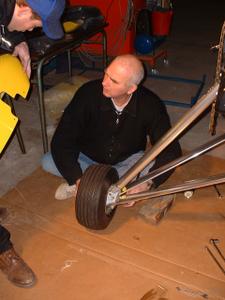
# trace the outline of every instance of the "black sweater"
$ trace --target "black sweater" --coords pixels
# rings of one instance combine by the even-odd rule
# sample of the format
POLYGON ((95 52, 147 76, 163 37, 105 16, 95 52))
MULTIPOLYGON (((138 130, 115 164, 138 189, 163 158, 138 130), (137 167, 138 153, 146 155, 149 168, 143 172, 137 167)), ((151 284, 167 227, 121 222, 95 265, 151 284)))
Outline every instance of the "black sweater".
MULTIPOLYGON (((24 34, 21 32, 13 31, 15 32, 9 32, 7 29, 7 27, 10 22, 12 18, 15 6, 16 1, 14 0, 0 0, 0 25, 2 25, 5 27, 6 39, 10 41, 14 46, 25 40, 24 34)), ((0 46, 1 48, 1 43, 0 46)))
POLYGON ((0 22, 7 27, 10 22, 13 14, 16 1, 14 0, 0 0, 0 22))
MULTIPOLYGON (((103 97, 101 80, 95 80, 84 84, 77 92, 70 103, 65 110, 53 137, 51 145, 51 150, 53 158, 59 171, 69 184, 74 184, 77 179, 81 177, 82 172, 77 159, 80 152, 99 163, 108 164, 113 165, 128 158, 131 155, 141 150, 145 150, 148 135, 153 146, 171 127, 169 117, 164 104, 153 92, 142 86, 138 87, 127 106, 119 117, 110 98, 103 97)), ((179 143, 175 141, 159 154, 153 167, 151 170, 155 169, 176 158, 181 155, 181 151, 179 143)), ((166 180, 172 172, 168 172, 153 180, 156 187, 166 180)))

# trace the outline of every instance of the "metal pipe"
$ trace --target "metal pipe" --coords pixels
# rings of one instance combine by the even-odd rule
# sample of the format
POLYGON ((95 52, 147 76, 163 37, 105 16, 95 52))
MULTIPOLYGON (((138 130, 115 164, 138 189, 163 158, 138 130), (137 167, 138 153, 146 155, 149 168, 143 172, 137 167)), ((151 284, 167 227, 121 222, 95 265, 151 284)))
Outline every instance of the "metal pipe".
POLYGON ((185 163, 195 158, 220 145, 225 142, 225 134, 223 134, 219 136, 203 145, 202 145, 191 152, 183 156, 172 161, 165 165, 136 180, 130 183, 126 186, 126 192, 138 185, 153 179, 185 163))
POLYGON ((114 204, 116 205, 120 205, 127 204, 133 201, 137 202, 142 200, 146 200, 148 199, 166 195, 173 194, 180 192, 191 190, 204 187, 211 186, 217 184, 225 183, 225 173, 218 175, 214 175, 207 178, 202 178, 189 181, 186 182, 182 184, 170 187, 170 186, 166 187, 162 189, 153 191, 137 193, 138 194, 131 194, 125 195, 120 197, 120 201, 114 204))
POLYGON ((218 91, 219 84, 214 84, 212 88, 206 94, 202 96, 194 106, 182 117, 180 121, 165 134, 153 147, 144 154, 142 158, 131 167, 119 180, 116 184, 121 190, 128 183, 138 175, 138 173, 142 171, 151 161, 155 159, 157 155, 163 151, 168 145, 178 137, 178 135, 186 129, 205 109, 209 107, 209 106, 214 100, 218 91))
POLYGON ((209 248, 210 247, 205 246, 206 249, 214 261, 220 269, 225 276, 225 270, 217 259, 209 248))

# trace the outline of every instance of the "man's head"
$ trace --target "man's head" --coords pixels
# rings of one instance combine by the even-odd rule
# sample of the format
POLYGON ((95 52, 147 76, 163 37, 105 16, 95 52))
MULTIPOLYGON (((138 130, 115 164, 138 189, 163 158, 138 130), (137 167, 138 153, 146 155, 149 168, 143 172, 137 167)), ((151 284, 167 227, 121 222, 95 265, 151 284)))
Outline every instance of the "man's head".
POLYGON ((103 93, 106 97, 117 98, 122 98, 131 94, 137 89, 137 87, 144 77, 144 69, 142 64, 139 59, 135 56, 130 54, 125 54, 127 55, 122 55, 115 58, 107 68, 106 67, 104 78, 102 83, 103 87, 103 93))
POLYGON ((26 30, 30 31, 37 27, 43 27, 43 30, 48 37, 54 39, 58 39, 63 37, 63 31, 62 26, 60 22, 60 19, 65 7, 65 0, 16 0, 15 3, 14 9, 11 20, 7 27, 9 31, 26 31, 26 30))

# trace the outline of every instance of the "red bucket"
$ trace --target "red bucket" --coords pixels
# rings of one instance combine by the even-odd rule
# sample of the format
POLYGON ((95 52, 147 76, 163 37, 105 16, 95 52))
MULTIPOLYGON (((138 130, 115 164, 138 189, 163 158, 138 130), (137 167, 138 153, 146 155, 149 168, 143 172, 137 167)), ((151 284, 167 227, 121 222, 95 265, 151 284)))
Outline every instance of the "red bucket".
POLYGON ((167 36, 169 33, 170 28, 172 19, 173 11, 171 10, 167 10, 169 11, 153 11, 151 15, 152 33, 156 36, 167 36))

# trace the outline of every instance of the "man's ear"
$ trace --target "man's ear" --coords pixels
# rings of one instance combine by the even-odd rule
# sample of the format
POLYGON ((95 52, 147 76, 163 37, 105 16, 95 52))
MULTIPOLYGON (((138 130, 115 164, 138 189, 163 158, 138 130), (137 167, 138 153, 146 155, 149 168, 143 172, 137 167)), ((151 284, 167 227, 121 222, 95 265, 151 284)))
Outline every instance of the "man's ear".
POLYGON ((138 86, 136 84, 132 84, 127 93, 130 95, 131 94, 135 92, 138 86))

